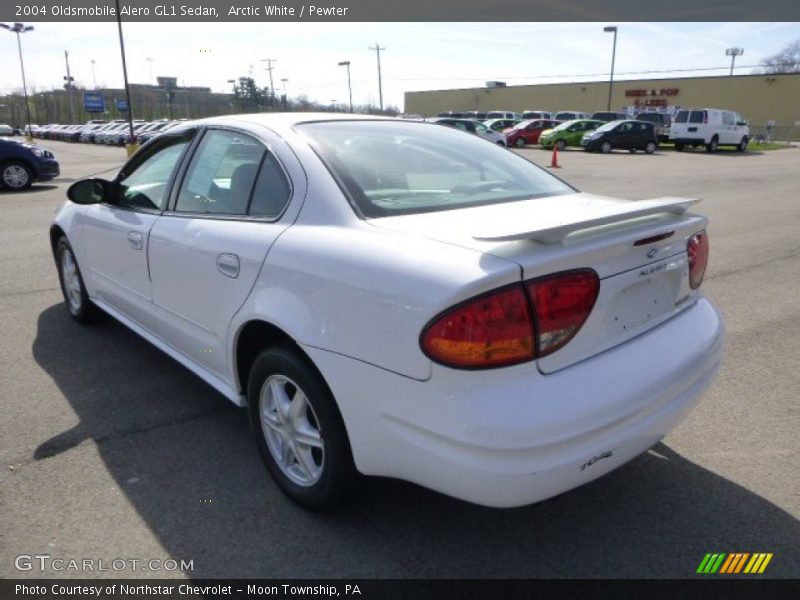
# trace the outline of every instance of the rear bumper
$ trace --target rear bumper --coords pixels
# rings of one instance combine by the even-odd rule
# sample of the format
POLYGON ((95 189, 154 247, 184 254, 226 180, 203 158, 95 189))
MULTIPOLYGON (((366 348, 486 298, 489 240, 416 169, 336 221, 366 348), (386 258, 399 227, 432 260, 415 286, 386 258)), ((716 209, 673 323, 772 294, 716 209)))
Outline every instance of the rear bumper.
POLYGON ((512 507, 540 501, 593 480, 641 454, 665 436, 695 404, 721 365, 724 327, 720 314, 703 298, 671 320, 638 337, 590 359, 549 375, 540 374, 533 363, 489 371, 457 371, 435 365, 430 381, 416 381, 337 354, 313 348, 305 348, 329 384, 342 412, 358 469, 364 474, 390 476, 407 480, 464 500, 493 507, 512 507))

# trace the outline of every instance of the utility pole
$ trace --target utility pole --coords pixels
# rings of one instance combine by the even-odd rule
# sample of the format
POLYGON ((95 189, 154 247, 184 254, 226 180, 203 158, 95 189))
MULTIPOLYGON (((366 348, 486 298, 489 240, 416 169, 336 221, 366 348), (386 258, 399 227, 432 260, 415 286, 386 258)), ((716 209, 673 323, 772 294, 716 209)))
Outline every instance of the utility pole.
POLYGON ((604 32, 611 33, 612 31, 614 35, 613 40, 613 44, 611 66, 611 70, 609 84, 609 90, 607 108, 608 111, 611 111, 612 96, 614 75, 615 55, 616 51, 617 37, 617 26, 608 26, 604 28, 604 32))
POLYGON ((68 96, 68 101, 70 121, 71 123, 75 123, 75 114, 73 102, 73 96, 72 91, 74 78, 71 76, 68 58, 68 51, 64 51, 65 56, 66 70, 67 75, 63 78, 66 82, 64 87, 66 88, 68 96))
POLYGON ((259 61, 267 63, 267 67, 264 68, 269 74, 270 86, 270 90, 271 104, 273 104, 275 95, 274 92, 273 76, 272 72, 274 67, 273 67, 272 63, 278 60, 273 58, 266 59, 262 59, 259 61))
POLYGON ((97 89, 96 79, 95 66, 95 59, 91 59, 92 70, 93 80, 93 89, 97 89))
POLYGON ((379 102, 380 110, 383 111, 382 83, 380 54, 381 50, 385 50, 387 48, 383 47, 383 48, 376 42, 376 47, 369 47, 370 50, 375 50, 377 57, 378 82, 379 86, 379 102))

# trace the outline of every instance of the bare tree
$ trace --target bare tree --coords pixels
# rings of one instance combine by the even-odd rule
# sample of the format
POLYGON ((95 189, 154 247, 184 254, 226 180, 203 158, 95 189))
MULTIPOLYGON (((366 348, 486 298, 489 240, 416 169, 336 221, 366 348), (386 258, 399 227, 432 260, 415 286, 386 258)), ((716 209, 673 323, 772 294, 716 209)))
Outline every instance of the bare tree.
POLYGON ((762 60, 761 63, 763 66, 762 72, 766 74, 773 74, 796 73, 800 73, 800 38, 794 42, 789 44, 779 52, 762 60))

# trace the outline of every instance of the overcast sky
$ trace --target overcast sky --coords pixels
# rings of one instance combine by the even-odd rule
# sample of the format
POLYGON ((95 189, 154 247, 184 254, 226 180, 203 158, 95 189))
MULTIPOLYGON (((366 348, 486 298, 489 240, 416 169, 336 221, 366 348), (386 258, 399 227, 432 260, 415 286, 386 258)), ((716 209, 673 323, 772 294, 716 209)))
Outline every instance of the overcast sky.
MULTIPOLYGON (((322 102, 347 102, 347 71, 336 62, 350 60, 354 103, 378 102, 376 55, 367 48, 378 43, 387 49, 381 53, 384 102, 402 108, 404 91, 482 86, 488 80, 501 80, 513 84, 606 79, 610 65, 612 35, 603 32, 604 23, 229 23, 133 23, 123 24, 130 82, 152 82, 156 76, 175 76, 181 84, 207 86, 216 91, 230 91, 227 80, 252 73, 260 87, 270 83, 263 59, 274 58, 273 80, 277 92, 282 88, 281 78, 289 78, 285 88, 291 97, 301 94, 322 102)), ((724 49, 734 45, 746 49, 736 62, 742 66, 755 65, 800 37, 800 23, 620 23, 618 37, 616 71, 620 79, 697 75, 724 74, 725 70, 639 74, 631 73, 724 67, 730 63, 724 49)), ((69 51, 71 71, 78 83, 93 87, 91 59, 95 60, 97 86, 122 87, 122 77, 116 22, 100 23, 35 23, 35 30, 21 36, 29 88, 49 89, 63 85, 65 49, 69 51)), ((0 93, 22 89, 15 36, 0 29, 0 93)), ((751 68, 736 69, 736 73, 749 73, 751 68)))

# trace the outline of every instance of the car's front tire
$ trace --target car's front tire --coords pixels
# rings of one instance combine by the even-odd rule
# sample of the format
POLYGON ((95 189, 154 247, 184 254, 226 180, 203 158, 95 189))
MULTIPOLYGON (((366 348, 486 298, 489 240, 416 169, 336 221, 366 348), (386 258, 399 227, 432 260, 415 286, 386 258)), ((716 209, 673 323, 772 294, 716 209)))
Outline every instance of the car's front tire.
POLYGON ((560 139, 555 142, 555 146, 558 151, 564 151, 567 145, 565 140, 561 139, 560 139))
POLYGON ((514 142, 517 148, 521 148, 525 147, 526 143, 525 139, 521 137, 514 142))
POLYGON ((357 476, 344 423, 329 389, 319 373, 298 351, 283 347, 274 347, 264 350, 256 359, 249 375, 247 393, 251 421, 258 450, 271 476, 284 493, 296 503, 310 510, 325 510, 337 506, 354 492, 357 476))
POLYGON ((749 140, 748 140, 747 136, 744 136, 741 140, 739 144, 737 146, 737 151, 742 152, 746 151, 749 140))
POLYGON ((34 178, 33 171, 28 165, 23 162, 15 160, 10 160, 0 164, 0 186, 10 190, 19 191, 30 188, 34 178))
POLYGON ((611 142, 605 141, 601 144, 600 148, 601 152, 606 154, 611 152, 612 148, 611 142))
POLYGON ((99 313, 99 309, 89 299, 75 255, 66 237, 61 236, 56 247, 56 259, 61 289, 64 297, 65 303, 70 314, 75 320, 81 323, 88 323, 95 319, 99 313))

